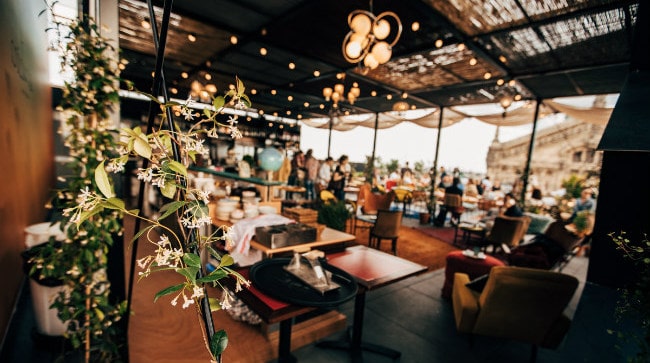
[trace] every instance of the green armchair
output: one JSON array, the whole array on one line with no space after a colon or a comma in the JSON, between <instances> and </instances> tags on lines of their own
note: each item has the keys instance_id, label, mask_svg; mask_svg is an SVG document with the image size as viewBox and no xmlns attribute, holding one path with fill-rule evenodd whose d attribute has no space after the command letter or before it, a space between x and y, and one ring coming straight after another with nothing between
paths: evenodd
<instances>
[{"instance_id":1,"label":"green armchair","mask_svg":"<svg viewBox=\"0 0 650 363\"><path fill-rule=\"evenodd\" d=\"M544 270L505 266L492 267L483 290L479 293L466 285L470 282L468 275L461 273L455 273L452 296L453 308L457 330L462 333L495 337L516 340L532 344L531 360L535 361L538 347L554 349L562 342L571 322L570 318L563 313L578 287L578 280L572 276Z\"/></svg>"}]
</instances>

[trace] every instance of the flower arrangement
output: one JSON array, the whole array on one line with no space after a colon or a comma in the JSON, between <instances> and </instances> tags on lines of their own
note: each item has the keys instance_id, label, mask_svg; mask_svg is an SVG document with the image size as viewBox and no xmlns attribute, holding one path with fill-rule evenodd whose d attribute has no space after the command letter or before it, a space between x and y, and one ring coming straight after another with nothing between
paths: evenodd
<instances>
[{"instance_id":1,"label":"flower arrangement","mask_svg":"<svg viewBox=\"0 0 650 363\"><path fill-rule=\"evenodd\" d=\"M120 78L120 70L127 62L115 61L116 55L107 40L101 37L91 18L65 24L54 16L54 2L46 6L54 18L57 43L53 46L61 51L62 67L73 71L74 81L65 83L62 102L57 109L67 114L65 127L69 133L64 142L70 151L72 175L61 179L67 183L66 189L57 192L53 205L62 210L62 224L66 237L62 242L52 240L31 259L31 275L44 278L51 277L62 279L67 287L66 292L60 294L54 303L62 320L67 322L68 330L66 334L74 348L84 347L86 361L119 361L120 337L125 336L116 326L125 312L126 302L112 302L110 298L110 283L106 276L107 254L115 239L123 235L121 219L125 215L144 221L144 228L137 232L133 240L141 238L155 246L155 252L138 260L139 276L143 278L160 271L174 271L184 278L184 282L162 289L153 298L154 302L171 294L170 304L184 308L195 306L203 324L212 324L211 311L229 307L230 297L224 288L223 298L205 300L205 287L209 285L221 287L220 280L233 275L237 290L250 283L230 268L234 260L211 247L214 242L229 240L227 227L221 227L208 236L201 235L201 227L211 223L207 206L209 194L188 187L187 165L208 152L202 141L205 136L217 138L218 127L228 127L233 138L240 138L236 116L229 117L225 124L217 120L225 107L243 108L251 106L240 79L225 95L214 98L212 102L213 109L204 109L202 117L192 110L192 101L163 103L151 95L145 95L160 105L163 120L148 135L138 126L121 130L118 136L109 115L119 99L119 83L131 84ZM142 158L143 166L138 173L138 179L153 185L170 201L162 207L158 218L149 218L138 211L126 208L126 203L117 196L109 174L123 171L130 155ZM215 361L227 346L227 336L223 330L205 339L206 347ZM211 273L204 274L199 253L205 249L220 263ZM173 130L163 127L172 116L172 108L183 116L185 122L174 122ZM182 228L176 230L174 218ZM193 122L187 131L182 127Z\"/></svg>"}]
</instances>

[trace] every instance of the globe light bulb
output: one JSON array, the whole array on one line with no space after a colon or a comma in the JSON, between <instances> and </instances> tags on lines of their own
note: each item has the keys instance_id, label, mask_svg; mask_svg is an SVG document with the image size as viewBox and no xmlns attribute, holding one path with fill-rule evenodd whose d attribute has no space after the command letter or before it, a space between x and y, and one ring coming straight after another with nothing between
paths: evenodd
<instances>
[{"instance_id":1,"label":"globe light bulb","mask_svg":"<svg viewBox=\"0 0 650 363\"><path fill-rule=\"evenodd\" d=\"M374 69L378 67L379 63L372 53L369 53L364 59L364 65L369 68L372 69Z\"/></svg>"},{"instance_id":2,"label":"globe light bulb","mask_svg":"<svg viewBox=\"0 0 650 363\"><path fill-rule=\"evenodd\" d=\"M350 58L354 59L358 58L361 54L361 49L362 51L361 44L355 41L351 41L346 45L345 49L346 55Z\"/></svg>"},{"instance_id":3,"label":"globe light bulb","mask_svg":"<svg viewBox=\"0 0 650 363\"><path fill-rule=\"evenodd\" d=\"M385 39L390 33L390 24L387 20L383 19L378 20L373 26L373 34L375 35L376 39L381 40Z\"/></svg>"},{"instance_id":4,"label":"globe light bulb","mask_svg":"<svg viewBox=\"0 0 650 363\"><path fill-rule=\"evenodd\" d=\"M368 56L372 55L379 64L383 64L389 61L392 55L391 48L387 42L382 41L375 44L372 49L371 53Z\"/></svg>"},{"instance_id":5,"label":"globe light bulb","mask_svg":"<svg viewBox=\"0 0 650 363\"><path fill-rule=\"evenodd\" d=\"M371 19L365 14L359 13L352 18L350 22L350 27L353 32L366 36L370 32L372 25Z\"/></svg>"}]
</instances>

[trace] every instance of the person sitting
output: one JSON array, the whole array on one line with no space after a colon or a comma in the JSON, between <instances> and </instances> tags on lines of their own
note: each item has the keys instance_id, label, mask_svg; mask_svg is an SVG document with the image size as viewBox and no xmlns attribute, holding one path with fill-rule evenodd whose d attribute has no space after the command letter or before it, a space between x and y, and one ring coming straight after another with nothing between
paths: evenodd
<instances>
[{"instance_id":1,"label":"person sitting","mask_svg":"<svg viewBox=\"0 0 650 363\"><path fill-rule=\"evenodd\" d=\"M509 217L520 217L524 215L522 209L518 205L515 196L511 193L507 193L504 198L504 204L503 204L506 209L502 214Z\"/></svg>"},{"instance_id":2,"label":"person sitting","mask_svg":"<svg viewBox=\"0 0 650 363\"><path fill-rule=\"evenodd\" d=\"M458 213L454 212L453 208L449 208L444 205L442 205L439 212L433 224L440 227L444 225L448 212L452 212L452 217L450 221L452 225L458 224L460 219ZM463 191L459 186L461 182L459 177L453 177L451 185L445 188L445 195L452 194L456 194L462 197Z\"/></svg>"},{"instance_id":3,"label":"person sitting","mask_svg":"<svg viewBox=\"0 0 650 363\"><path fill-rule=\"evenodd\" d=\"M573 212L569 220L572 221L580 211L587 211L591 214L595 213L596 206L596 202L593 198L593 190L590 188L586 188L581 191L581 197L576 200L573 208Z\"/></svg>"}]
</instances>

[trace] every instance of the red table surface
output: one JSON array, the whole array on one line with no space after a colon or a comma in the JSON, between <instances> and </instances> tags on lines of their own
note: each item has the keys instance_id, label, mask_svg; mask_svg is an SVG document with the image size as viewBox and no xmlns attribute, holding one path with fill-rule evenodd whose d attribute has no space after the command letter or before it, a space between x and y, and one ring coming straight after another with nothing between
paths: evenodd
<instances>
[{"instance_id":1,"label":"red table surface","mask_svg":"<svg viewBox=\"0 0 650 363\"><path fill-rule=\"evenodd\" d=\"M339 268L345 271L357 279L360 284L367 288L371 288L383 283L393 282L397 279L403 278L426 270L426 267L398 257L382 252L362 246L349 248L342 252L332 254L327 256L328 264Z\"/></svg>"}]
</instances>

